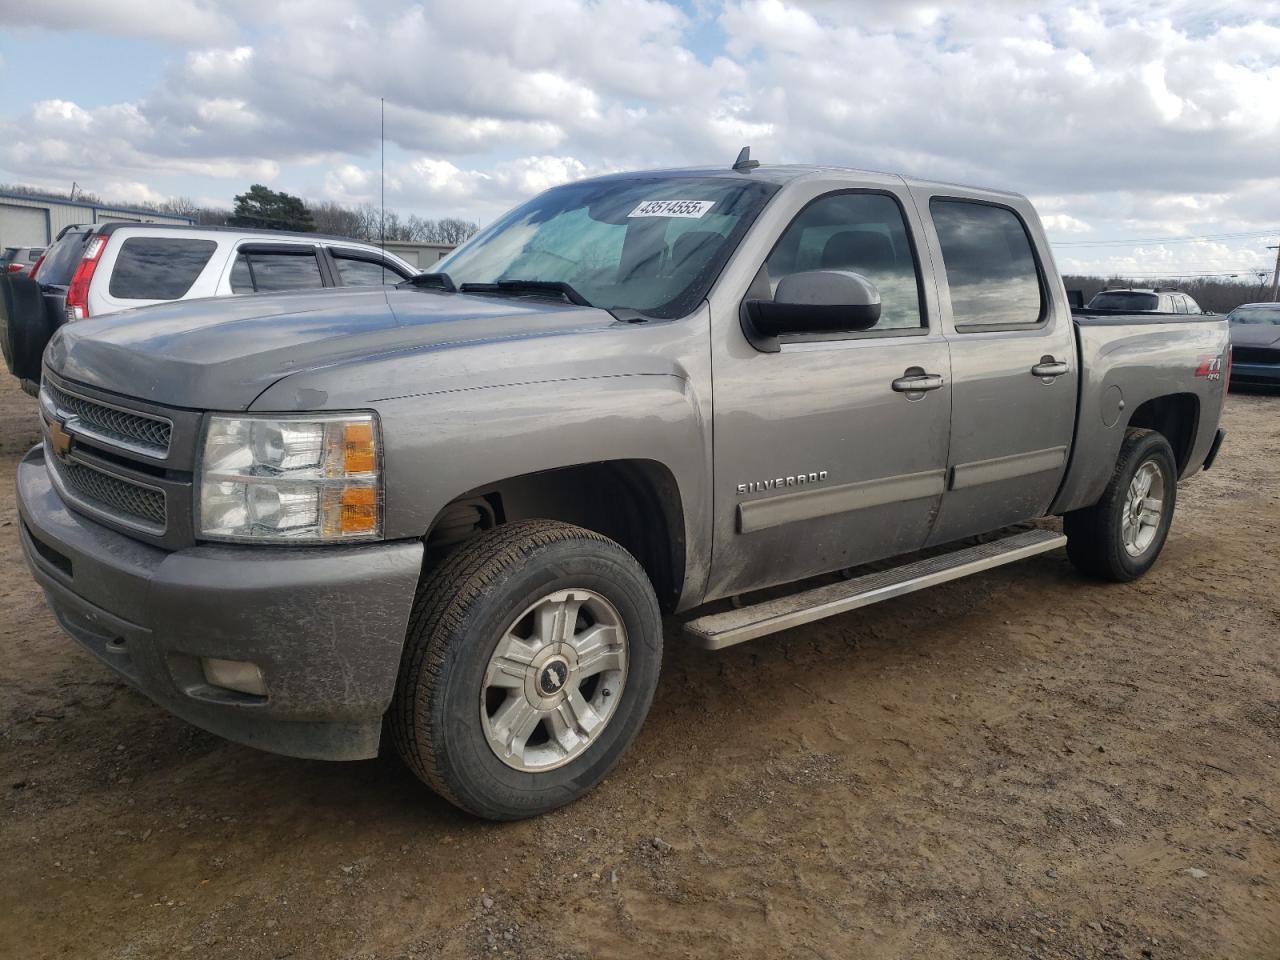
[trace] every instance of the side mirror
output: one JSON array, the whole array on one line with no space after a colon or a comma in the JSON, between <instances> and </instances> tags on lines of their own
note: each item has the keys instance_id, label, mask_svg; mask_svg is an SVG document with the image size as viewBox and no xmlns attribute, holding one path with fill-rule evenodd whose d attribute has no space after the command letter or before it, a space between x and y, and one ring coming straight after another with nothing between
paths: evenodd
<instances>
[{"instance_id":1,"label":"side mirror","mask_svg":"<svg viewBox=\"0 0 1280 960\"><path fill-rule=\"evenodd\" d=\"M789 334L852 332L868 330L878 322L881 312L881 297L875 285L864 276L850 271L819 270L789 274L779 282L772 300L748 299L744 304L749 339L760 349L777 350L777 336Z\"/></svg>"}]
</instances>

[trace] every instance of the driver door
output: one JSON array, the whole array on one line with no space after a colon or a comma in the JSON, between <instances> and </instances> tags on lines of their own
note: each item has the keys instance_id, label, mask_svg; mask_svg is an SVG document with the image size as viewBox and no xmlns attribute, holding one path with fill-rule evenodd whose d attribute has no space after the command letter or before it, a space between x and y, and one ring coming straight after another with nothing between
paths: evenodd
<instances>
[{"instance_id":1,"label":"driver door","mask_svg":"<svg viewBox=\"0 0 1280 960\"><path fill-rule=\"evenodd\" d=\"M768 298L784 275L809 270L847 270L861 274L876 284L882 299L881 317L872 328L858 332L782 336L775 353L756 349L744 333L735 304L716 309L713 337L714 401L715 531L708 599L791 581L918 549L926 542L944 490L951 405L949 352L937 319L936 294L918 255L924 246L917 214L901 181L886 177L868 188L838 189L839 184L815 184L812 196L797 198L781 224L770 228L764 217L757 227L779 240L745 267L756 272L751 296ZM893 384L914 372L936 375L933 389L908 393Z\"/></svg>"}]
</instances>

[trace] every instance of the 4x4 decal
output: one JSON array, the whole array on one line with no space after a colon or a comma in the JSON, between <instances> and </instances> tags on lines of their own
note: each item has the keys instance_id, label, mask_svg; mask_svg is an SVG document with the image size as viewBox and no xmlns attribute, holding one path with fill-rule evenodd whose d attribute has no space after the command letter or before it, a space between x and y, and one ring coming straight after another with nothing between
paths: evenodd
<instances>
[{"instance_id":1,"label":"4x4 decal","mask_svg":"<svg viewBox=\"0 0 1280 960\"><path fill-rule=\"evenodd\" d=\"M1197 367L1195 371L1195 376L1205 378L1209 380L1220 380L1222 375L1223 361L1222 355L1216 356L1206 356L1199 358Z\"/></svg>"}]
</instances>

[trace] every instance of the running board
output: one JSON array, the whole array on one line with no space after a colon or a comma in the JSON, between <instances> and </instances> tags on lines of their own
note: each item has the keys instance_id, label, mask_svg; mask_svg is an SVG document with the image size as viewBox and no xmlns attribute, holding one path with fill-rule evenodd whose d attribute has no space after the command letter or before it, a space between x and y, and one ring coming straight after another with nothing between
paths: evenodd
<instances>
[{"instance_id":1,"label":"running board","mask_svg":"<svg viewBox=\"0 0 1280 960\"><path fill-rule=\"evenodd\" d=\"M1005 538L908 563L902 566L865 575L752 605L700 617L685 623L684 629L694 643L706 649L719 649L860 608L878 602L990 569L1065 546L1067 537L1050 530L1034 529Z\"/></svg>"}]
</instances>

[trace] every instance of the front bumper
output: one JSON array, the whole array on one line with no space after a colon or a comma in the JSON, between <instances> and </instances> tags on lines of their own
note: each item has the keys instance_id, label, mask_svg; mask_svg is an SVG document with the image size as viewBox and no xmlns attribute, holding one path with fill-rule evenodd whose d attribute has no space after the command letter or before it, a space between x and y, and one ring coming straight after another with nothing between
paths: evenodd
<instances>
[{"instance_id":1,"label":"front bumper","mask_svg":"<svg viewBox=\"0 0 1280 960\"><path fill-rule=\"evenodd\" d=\"M24 554L62 629L132 685L181 718L235 742L287 755L335 760L367 758L377 754L382 718L392 696L423 554L419 540L346 547L289 547L202 545L171 552L139 542L69 510L51 483L43 447L36 446L18 464L17 491ZM201 665L202 656L258 663L268 687L264 698L208 685Z\"/></svg>"}]
</instances>

